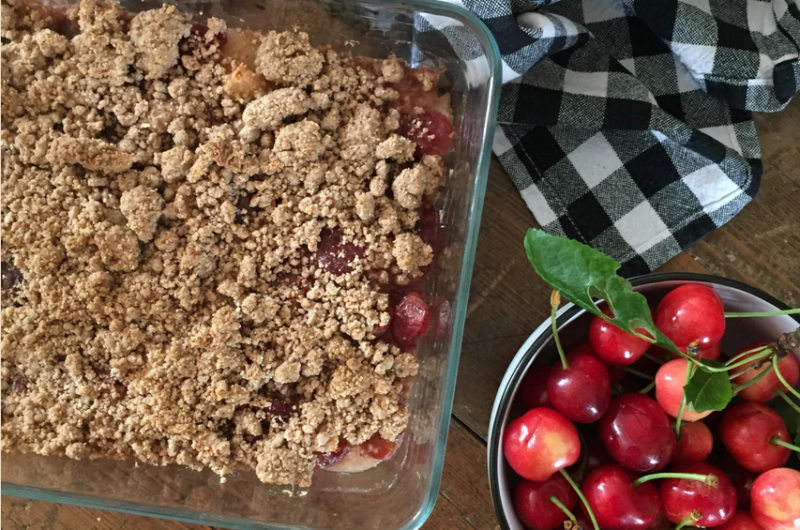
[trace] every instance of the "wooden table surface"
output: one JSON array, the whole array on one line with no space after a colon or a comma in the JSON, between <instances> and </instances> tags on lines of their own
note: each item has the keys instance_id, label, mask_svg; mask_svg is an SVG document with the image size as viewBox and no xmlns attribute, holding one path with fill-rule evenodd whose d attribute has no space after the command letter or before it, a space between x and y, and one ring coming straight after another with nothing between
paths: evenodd
<instances>
[{"instance_id":1,"label":"wooden table surface","mask_svg":"<svg viewBox=\"0 0 800 530\"><path fill-rule=\"evenodd\" d=\"M490 412L497 388L510 360L534 328L547 316L549 289L536 277L525 256L521 240L525 230L536 223L499 163L495 159L491 167L477 254L442 482L438 502L424 529L478 530L499 528L490 497L486 466L486 441ZM774 295L793 307L800 306L800 139L800 97L779 114L757 116L765 169L761 189L754 202L728 224L665 264L660 270L707 272L746 282ZM194 525L64 505L2 497L2 530L209 530L208 526Z\"/></svg>"}]
</instances>

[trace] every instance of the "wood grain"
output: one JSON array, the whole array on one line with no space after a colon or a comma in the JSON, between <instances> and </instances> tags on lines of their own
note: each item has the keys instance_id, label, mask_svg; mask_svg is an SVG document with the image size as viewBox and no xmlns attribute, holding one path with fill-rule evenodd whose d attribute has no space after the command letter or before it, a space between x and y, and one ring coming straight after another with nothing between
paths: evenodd
<instances>
[{"instance_id":1,"label":"wood grain","mask_svg":"<svg viewBox=\"0 0 800 530\"><path fill-rule=\"evenodd\" d=\"M478 247L447 452L438 503L424 528L439 530L494 530L498 528L491 502L486 471L485 441L492 403L501 379L511 359L533 329L546 317L548 288L533 273L524 254L522 240L525 229L534 225L533 217L497 160L492 163ZM781 114L756 116L764 157L764 176L759 196L732 221L663 266L660 271L709 272L743 281L763 289L794 306L800 305L800 134L800 98ZM148 530L211 530L209 526L193 525L89 509L2 497L2 529L7 530L112 530L125 529Z\"/></svg>"}]
</instances>

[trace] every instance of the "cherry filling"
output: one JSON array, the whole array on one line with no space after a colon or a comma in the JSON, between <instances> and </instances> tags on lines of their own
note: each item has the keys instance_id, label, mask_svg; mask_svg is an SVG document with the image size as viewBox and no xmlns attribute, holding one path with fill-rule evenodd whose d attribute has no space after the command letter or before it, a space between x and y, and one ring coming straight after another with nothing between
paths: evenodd
<instances>
[{"instance_id":1,"label":"cherry filling","mask_svg":"<svg viewBox=\"0 0 800 530\"><path fill-rule=\"evenodd\" d=\"M353 446L341 438L336 451L328 453L316 453L316 469L323 469L329 468L341 462L350 452L356 452L360 455L383 461L388 460L394 455L403 438L404 433L402 433L393 441L386 440L376 433L368 440L357 446Z\"/></svg>"},{"instance_id":2,"label":"cherry filling","mask_svg":"<svg viewBox=\"0 0 800 530\"><path fill-rule=\"evenodd\" d=\"M11 264L4 261L0 264L1 268L2 282L2 290L11 290L23 282L23 274L18 268Z\"/></svg>"},{"instance_id":3,"label":"cherry filling","mask_svg":"<svg viewBox=\"0 0 800 530\"><path fill-rule=\"evenodd\" d=\"M282 401L277 399L272 399L270 403L269 412L272 416L284 421L288 420L291 415L292 411L292 404L287 402Z\"/></svg>"},{"instance_id":4,"label":"cherry filling","mask_svg":"<svg viewBox=\"0 0 800 530\"><path fill-rule=\"evenodd\" d=\"M400 128L400 134L413 141L417 144L416 153L417 158L426 155L436 155L443 156L450 152L453 142L453 128L448 118L439 112L431 110L425 110L417 113L403 116Z\"/></svg>"},{"instance_id":5,"label":"cherry filling","mask_svg":"<svg viewBox=\"0 0 800 530\"><path fill-rule=\"evenodd\" d=\"M331 453L316 453L316 469L326 469L342 461L349 452L351 446L345 440L341 439L336 451Z\"/></svg>"},{"instance_id":6,"label":"cherry filling","mask_svg":"<svg viewBox=\"0 0 800 530\"><path fill-rule=\"evenodd\" d=\"M255 194L243 194L237 199L234 222L238 224L244 224L246 219L256 214L261 209L256 206L251 206L251 202Z\"/></svg>"},{"instance_id":7,"label":"cherry filling","mask_svg":"<svg viewBox=\"0 0 800 530\"><path fill-rule=\"evenodd\" d=\"M356 257L363 258L364 254L364 249L350 242L344 241L342 232L336 229L332 230L327 229L322 231L318 245L316 256L318 261L321 266L333 274L340 275L348 273L353 270L353 262Z\"/></svg>"},{"instance_id":8,"label":"cherry filling","mask_svg":"<svg viewBox=\"0 0 800 530\"><path fill-rule=\"evenodd\" d=\"M362 453L378 460L389 460L395 453L399 444L402 442L403 434L402 432L394 442L385 439L376 433L368 440L362 444L361 443L360 449Z\"/></svg>"}]
</instances>

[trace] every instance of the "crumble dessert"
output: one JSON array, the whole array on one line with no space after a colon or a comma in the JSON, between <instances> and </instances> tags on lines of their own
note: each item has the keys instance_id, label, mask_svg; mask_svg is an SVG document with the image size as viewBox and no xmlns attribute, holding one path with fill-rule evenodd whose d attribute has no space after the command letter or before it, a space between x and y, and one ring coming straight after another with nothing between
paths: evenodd
<instances>
[{"instance_id":1,"label":"crumble dessert","mask_svg":"<svg viewBox=\"0 0 800 530\"><path fill-rule=\"evenodd\" d=\"M355 471L391 457L409 419L404 397L417 370L415 342L427 332L430 310L415 286L432 263L439 221L431 204L447 173L441 158L452 146L449 100L438 95L438 71L410 68L395 56L381 61L353 57L310 44L304 32L261 32L228 28L220 18L196 23L172 5L132 15L112 1L84 0L72 7L51 8L31 1L2 1L2 450L85 458L133 459L159 465L175 463L224 474L251 468L263 482L308 486L315 468Z\"/></svg>"}]
</instances>

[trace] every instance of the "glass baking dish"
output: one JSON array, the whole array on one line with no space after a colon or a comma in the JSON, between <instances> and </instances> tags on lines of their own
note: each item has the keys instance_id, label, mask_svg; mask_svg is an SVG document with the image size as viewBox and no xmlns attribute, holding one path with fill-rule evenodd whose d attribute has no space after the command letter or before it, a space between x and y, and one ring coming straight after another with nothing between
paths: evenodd
<instances>
[{"instance_id":1,"label":"glass baking dish","mask_svg":"<svg viewBox=\"0 0 800 530\"><path fill-rule=\"evenodd\" d=\"M447 302L451 310L449 322L434 336L426 337L419 345L420 372L413 383L409 399L410 423L396 456L371 470L353 475L317 472L309 489L262 484L251 471L228 476L224 484L212 471L198 472L179 466L157 467L128 461L74 460L65 457L13 454L2 454L2 494L240 529L271 528L349 529L359 528L414 529L421 526L433 509L439 489L481 211L484 198L500 81L499 51L486 27L473 15L458 5L422 0L387 1L274 0L203 2L189 0L175 4L198 19L214 16L227 20L228 26L264 30L302 30L308 32L312 41L360 56L384 58L393 53L415 66L426 65L444 69L441 88L451 94L455 135L453 152L445 159L452 172L436 204L444 232L444 249L438 257L439 264L426 280L424 294L427 301ZM131 12L160 7L161 2L131 0L121 4ZM422 15L429 27L445 28L452 46L440 31L415 33L415 22Z\"/></svg>"}]
</instances>

